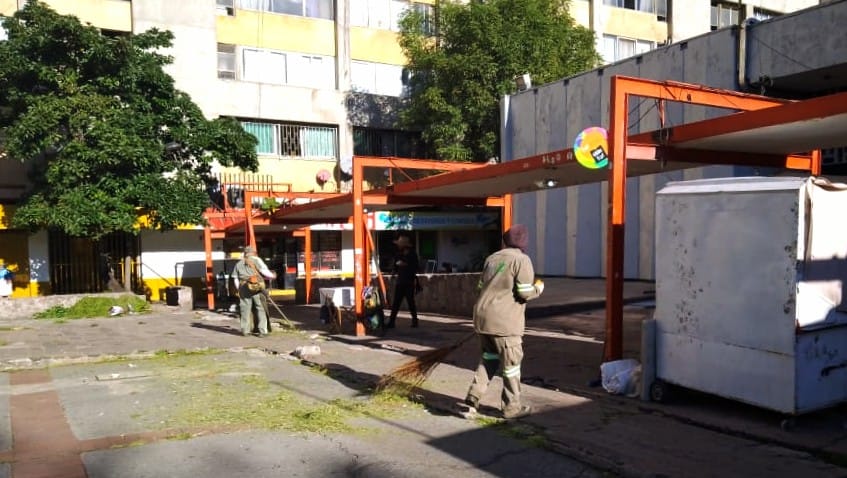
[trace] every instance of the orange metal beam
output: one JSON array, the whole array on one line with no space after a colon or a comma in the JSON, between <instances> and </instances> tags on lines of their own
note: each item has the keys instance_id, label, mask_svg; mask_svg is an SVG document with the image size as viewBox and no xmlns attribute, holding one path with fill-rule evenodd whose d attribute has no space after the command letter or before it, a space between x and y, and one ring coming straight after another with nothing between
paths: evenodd
<instances>
[{"instance_id":1,"label":"orange metal beam","mask_svg":"<svg viewBox=\"0 0 847 478\"><path fill-rule=\"evenodd\" d=\"M833 116L842 115L847 111L847 93L836 94L790 103L775 103L772 107L739 113L677 126L665 130L668 135L666 144L671 145L711 137L796 122L809 121ZM631 136L629 140L633 142L654 142L655 132Z\"/></svg>"},{"instance_id":2,"label":"orange metal beam","mask_svg":"<svg viewBox=\"0 0 847 478\"><path fill-rule=\"evenodd\" d=\"M619 89L623 89L626 95L673 101L684 103L746 111L757 110L787 103L791 101L762 96L673 81L660 81L616 75L612 78L612 83L616 83Z\"/></svg>"},{"instance_id":3,"label":"orange metal beam","mask_svg":"<svg viewBox=\"0 0 847 478\"><path fill-rule=\"evenodd\" d=\"M513 221L513 212L512 195L508 194L503 197L502 204L502 215L501 213L502 221L502 232L504 233L512 227Z\"/></svg>"},{"instance_id":4,"label":"orange metal beam","mask_svg":"<svg viewBox=\"0 0 847 478\"><path fill-rule=\"evenodd\" d=\"M628 86L632 86L628 80L620 81L616 75L611 82L610 126L608 134L610 158L610 165L608 189L608 207L606 271L606 320L604 348L604 360L608 361L622 358L622 321L625 211L626 173L626 152L628 103L629 101Z\"/></svg>"},{"instance_id":5,"label":"orange metal beam","mask_svg":"<svg viewBox=\"0 0 847 478\"><path fill-rule=\"evenodd\" d=\"M570 148L519 159L493 165L484 165L480 168L461 170L446 174L432 176L414 181L394 184L393 193L399 195L408 194L412 192L425 191L429 189L464 182L471 182L475 180L493 178L527 170L549 167L553 167L575 160L572 149Z\"/></svg>"},{"instance_id":6,"label":"orange metal beam","mask_svg":"<svg viewBox=\"0 0 847 478\"><path fill-rule=\"evenodd\" d=\"M797 155L785 155L704 150L667 147L656 147L656 158L663 161L674 162L702 163L706 165L738 165L807 170L811 170L811 156Z\"/></svg>"},{"instance_id":7,"label":"orange metal beam","mask_svg":"<svg viewBox=\"0 0 847 478\"><path fill-rule=\"evenodd\" d=\"M354 158L353 165L353 225L354 247L354 298L356 319L355 336L363 336L365 331L360 319L363 314L363 305L361 299L365 284L365 278L368 274L367 258L365 252L364 224L365 218L364 212L363 191L364 172L362 162Z\"/></svg>"},{"instance_id":8,"label":"orange metal beam","mask_svg":"<svg viewBox=\"0 0 847 478\"><path fill-rule=\"evenodd\" d=\"M817 176L821 175L822 169L822 158L820 149L817 149L812 152L810 160L811 164L810 163L809 169L812 175Z\"/></svg>"},{"instance_id":9,"label":"orange metal beam","mask_svg":"<svg viewBox=\"0 0 847 478\"><path fill-rule=\"evenodd\" d=\"M306 227L304 230L304 254L305 294L306 296L305 301L306 305L310 303L312 288L312 232L310 227Z\"/></svg>"},{"instance_id":10,"label":"orange metal beam","mask_svg":"<svg viewBox=\"0 0 847 478\"><path fill-rule=\"evenodd\" d=\"M210 226L206 225L204 228L204 239L205 261L205 271L207 295L207 302L208 308L211 312L215 309L214 284L214 276L212 254L212 235Z\"/></svg>"},{"instance_id":11,"label":"orange metal beam","mask_svg":"<svg viewBox=\"0 0 847 478\"><path fill-rule=\"evenodd\" d=\"M401 196L391 194L387 195L385 204L425 205L451 205L474 206L481 206L498 207L502 206L503 198L499 197L458 198L454 197L432 196Z\"/></svg>"},{"instance_id":12,"label":"orange metal beam","mask_svg":"<svg viewBox=\"0 0 847 478\"><path fill-rule=\"evenodd\" d=\"M757 112L753 117L763 119L776 110L794 112L779 114L779 124L795 120L799 114L809 112L804 106L796 107L788 101L670 81L662 82L614 75L611 81L609 144L611 158L608 189L609 215L607 239L606 314L606 333L603 358L607 361L622 358L623 288L626 168L628 150L626 142L653 143L653 133L628 138L628 105L630 95L656 99L663 103L668 100L691 104ZM806 164L813 172L819 165L819 158L814 156L804 162L801 156L789 156L776 160L770 155L763 155L754 159L765 160L764 156L769 156L768 161L780 162L785 167L800 167ZM680 158L698 158L713 164L720 161L718 157L728 153L693 153L691 149L681 154L664 149L663 154L673 156L678 154ZM727 116L715 124L725 124L724 128L739 127L738 118L750 118L750 113ZM715 135L714 129L708 131L698 126L692 129L701 138ZM708 161L702 155L709 154L712 160ZM750 165L748 160L740 163ZM677 132L684 127L676 127ZM673 141L680 140L678 135ZM771 111L762 111L767 108Z\"/></svg>"},{"instance_id":13,"label":"orange metal beam","mask_svg":"<svg viewBox=\"0 0 847 478\"><path fill-rule=\"evenodd\" d=\"M447 161L440 161L421 159L416 159L389 157L380 157L356 156L353 158L354 164L358 162L362 167L374 167L427 170L452 171L475 169L486 166L486 163L455 162Z\"/></svg>"}]
</instances>

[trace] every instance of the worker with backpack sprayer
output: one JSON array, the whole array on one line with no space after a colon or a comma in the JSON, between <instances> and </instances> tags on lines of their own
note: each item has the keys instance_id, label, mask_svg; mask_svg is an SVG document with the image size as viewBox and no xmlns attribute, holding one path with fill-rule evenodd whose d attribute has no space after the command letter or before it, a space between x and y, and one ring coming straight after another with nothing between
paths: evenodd
<instances>
[{"instance_id":1,"label":"worker with backpack sprayer","mask_svg":"<svg viewBox=\"0 0 847 478\"><path fill-rule=\"evenodd\" d=\"M255 305L258 324L259 336L263 337L268 335L270 329L265 292L265 279L276 279L276 274L268 269L266 265L256 254L256 249L252 246L245 246L242 258L236 264L233 270L238 283L241 334L246 336L252 333L253 325L251 318L252 309Z\"/></svg>"}]
</instances>

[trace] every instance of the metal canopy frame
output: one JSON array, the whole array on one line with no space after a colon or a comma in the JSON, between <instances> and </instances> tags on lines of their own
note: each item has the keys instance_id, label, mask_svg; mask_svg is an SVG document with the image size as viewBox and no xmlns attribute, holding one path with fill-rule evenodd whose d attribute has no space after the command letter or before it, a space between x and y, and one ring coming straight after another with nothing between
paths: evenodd
<instances>
[{"instance_id":1,"label":"metal canopy frame","mask_svg":"<svg viewBox=\"0 0 847 478\"><path fill-rule=\"evenodd\" d=\"M608 202L606 281L606 335L603 359L612 360L622 357L624 242L625 220L625 182L628 177L717 164L781 168L805 171L819 176L821 165L819 148L840 146L847 123L847 93L796 102L672 81L659 81L615 75L611 80L610 117L608 134L610 163L609 170L588 170L577 163L570 148L518 159L498 164L476 164L390 158L353 157L352 192L278 210L268 218L271 224L352 223L354 239L356 315L362 317L361 293L370 274L365 209L370 206L392 209L439 204L486 205L502 208L502 225L504 230L512 225L512 194L550 188L609 181ZM447 172L374 190L364 190L364 171L366 167L429 169ZM666 101L735 110L731 115L664 128L663 112ZM630 100L636 97L655 99L659 102L660 130L628 136ZM364 335L364 327L358 321L355 334ZM210 243L207 239L207 264L210 271ZM245 222L249 224L256 219L245 211ZM307 290L310 281L307 256Z\"/></svg>"}]
</instances>

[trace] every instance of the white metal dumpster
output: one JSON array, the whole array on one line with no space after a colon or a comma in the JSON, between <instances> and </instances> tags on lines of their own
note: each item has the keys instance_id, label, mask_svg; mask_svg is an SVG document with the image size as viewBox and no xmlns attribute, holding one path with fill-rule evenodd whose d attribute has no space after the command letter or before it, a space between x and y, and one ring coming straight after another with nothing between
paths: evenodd
<instances>
[{"instance_id":1,"label":"white metal dumpster","mask_svg":"<svg viewBox=\"0 0 847 478\"><path fill-rule=\"evenodd\" d=\"M847 279L847 185L831 183L822 179L753 177L690 181L670 183L658 193L656 201L656 380L741 401L787 414L797 414L831 406L847 399L847 300L843 300L844 284Z\"/></svg>"}]
</instances>

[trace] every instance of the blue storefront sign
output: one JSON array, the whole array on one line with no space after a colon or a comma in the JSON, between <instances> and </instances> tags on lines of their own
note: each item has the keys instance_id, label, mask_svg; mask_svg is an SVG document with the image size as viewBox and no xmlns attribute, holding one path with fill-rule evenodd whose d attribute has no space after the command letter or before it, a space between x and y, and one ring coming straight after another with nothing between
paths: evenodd
<instances>
[{"instance_id":1,"label":"blue storefront sign","mask_svg":"<svg viewBox=\"0 0 847 478\"><path fill-rule=\"evenodd\" d=\"M455 213L393 211L379 211L374 214L374 230L464 230L497 229L499 225L499 213L473 213L469 214Z\"/></svg>"}]
</instances>

